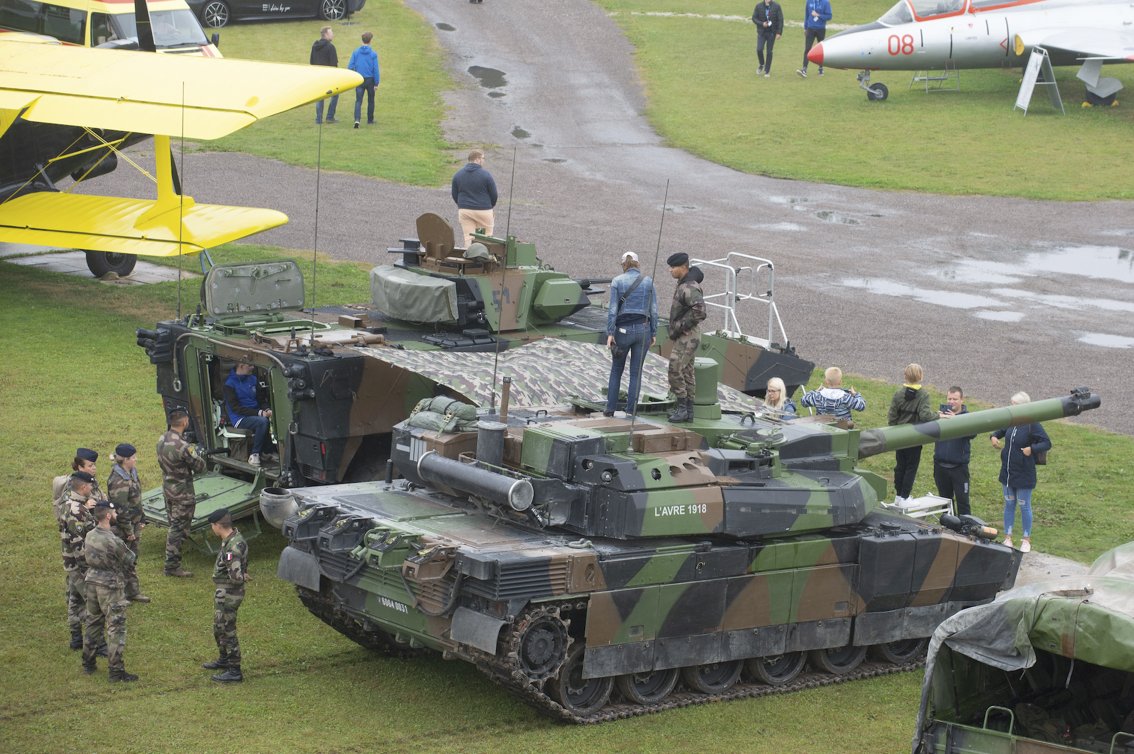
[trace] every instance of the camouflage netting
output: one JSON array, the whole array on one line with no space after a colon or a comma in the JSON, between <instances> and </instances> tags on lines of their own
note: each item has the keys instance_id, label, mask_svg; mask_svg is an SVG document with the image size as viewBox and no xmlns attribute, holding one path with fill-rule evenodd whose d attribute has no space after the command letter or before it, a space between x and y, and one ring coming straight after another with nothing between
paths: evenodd
<instances>
[{"instance_id":1,"label":"camouflage netting","mask_svg":"<svg viewBox=\"0 0 1134 754\"><path fill-rule=\"evenodd\" d=\"M501 352L496 370L497 385L506 375L512 379L510 402L513 407L551 407L565 405L573 398L597 402L604 402L611 361L608 349L599 345L547 338ZM492 378L496 355L492 353L461 353L404 350L389 348L367 347L358 349L369 356L421 374L448 387L481 406L489 406L492 400ZM663 397L668 393L667 360L651 351L643 367L642 394ZM721 384L717 393L723 411L742 412L757 410L758 400ZM628 379L628 367L623 376L624 387Z\"/></svg>"}]
</instances>

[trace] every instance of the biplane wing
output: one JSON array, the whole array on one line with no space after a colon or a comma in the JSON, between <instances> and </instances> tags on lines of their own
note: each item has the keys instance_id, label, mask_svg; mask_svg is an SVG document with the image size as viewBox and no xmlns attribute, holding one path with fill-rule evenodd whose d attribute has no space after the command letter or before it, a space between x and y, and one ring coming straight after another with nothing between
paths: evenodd
<instances>
[{"instance_id":1,"label":"biplane wing","mask_svg":"<svg viewBox=\"0 0 1134 754\"><path fill-rule=\"evenodd\" d=\"M164 55L149 52L68 47L18 35L0 35L0 131L3 184L0 205L0 242L69 247L120 255L169 256L194 253L284 224L288 217L276 210L203 204L179 193L170 156L170 136L213 140L281 112L354 88L362 79L353 71L325 67ZM66 174L82 178L110 171L116 146L138 140L135 134L154 135L156 199L89 196L55 190L55 181ZM88 265L95 269L88 252Z\"/></svg>"}]
</instances>

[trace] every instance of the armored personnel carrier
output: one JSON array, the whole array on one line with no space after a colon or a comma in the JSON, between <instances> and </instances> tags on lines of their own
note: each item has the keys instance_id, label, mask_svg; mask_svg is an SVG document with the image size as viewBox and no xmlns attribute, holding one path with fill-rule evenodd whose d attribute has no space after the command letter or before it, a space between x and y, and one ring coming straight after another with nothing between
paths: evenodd
<instances>
[{"instance_id":1,"label":"armored personnel carrier","mask_svg":"<svg viewBox=\"0 0 1134 754\"><path fill-rule=\"evenodd\" d=\"M396 652L428 649L469 662L548 715L576 722L594 722L703 701L755 695L903 669L919 661L935 627L956 611L986 602L1013 584L1021 554L991 540L997 533L971 517L944 516L941 525L911 518L885 508L886 483L856 463L866 456L1023 423L1073 415L1100 405L1085 387L1067 397L979 412L924 424L853 431L802 420L790 422L726 413L701 395L692 425L669 425L657 418L617 419L594 414L508 411L462 427L459 412L431 404L395 428L392 463L404 479L345 485L269 491L263 506L267 519L280 522L289 543L281 555L278 576L295 584L301 599L315 615L364 646ZM864 665L869 650L879 661Z\"/></svg>"},{"instance_id":2,"label":"armored personnel carrier","mask_svg":"<svg viewBox=\"0 0 1134 754\"><path fill-rule=\"evenodd\" d=\"M533 244L481 235L468 253L454 246L453 230L439 216L428 214L418 219L418 236L389 251L391 262L371 270L371 303L306 310L304 283L299 267L292 261L214 266L205 276L199 310L182 320L159 322L154 330L138 330L138 341L157 370L157 389L166 412L178 407L188 410L197 442L210 457L212 473L196 482L199 499L195 526L201 529L210 510L227 506L238 515L255 509L260 488L381 479L392 429L423 398L445 393L488 408L496 401L493 376L540 375L540 379L517 380L511 399L516 406L556 405L571 397L603 401L610 358L605 345L606 310L589 303L590 282L573 279L540 263ZM710 281L718 281L724 293L709 292L716 330L703 336L701 354L722 364L724 383L736 389L722 394L723 400L761 394L769 376L780 376L792 389L806 381L814 365L797 357L786 340L772 296L772 263L741 254L704 262ZM259 378L261 406L272 409L272 429L279 459L258 467L249 466L247 433L231 426L224 404L223 383L236 362L253 363ZM747 298L768 310L769 340L741 334L735 305ZM654 354L646 368L645 392L663 400L667 389L662 358ZM159 523L166 519L160 489L144 496L147 515Z\"/></svg>"},{"instance_id":3,"label":"armored personnel carrier","mask_svg":"<svg viewBox=\"0 0 1134 754\"><path fill-rule=\"evenodd\" d=\"M1126 543L1100 556L1085 575L1021 586L1001 595L994 603L959 612L941 624L934 634L929 651L913 749L914 754L1029 752L1036 754L1069 752L1134 753L1134 543Z\"/></svg>"}]
</instances>

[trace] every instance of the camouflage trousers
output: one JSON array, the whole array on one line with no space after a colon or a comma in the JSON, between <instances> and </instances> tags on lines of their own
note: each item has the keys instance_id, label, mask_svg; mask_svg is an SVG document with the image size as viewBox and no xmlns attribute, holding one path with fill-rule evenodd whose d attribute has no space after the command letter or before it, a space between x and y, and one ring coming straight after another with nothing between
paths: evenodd
<instances>
[{"instance_id":1,"label":"camouflage trousers","mask_svg":"<svg viewBox=\"0 0 1134 754\"><path fill-rule=\"evenodd\" d=\"M185 501L167 501L167 509L169 520L169 527L166 541L164 570L168 573L180 568L182 559L181 550L184 541L188 538L195 507L195 497Z\"/></svg>"},{"instance_id":2,"label":"camouflage trousers","mask_svg":"<svg viewBox=\"0 0 1134 754\"><path fill-rule=\"evenodd\" d=\"M131 540L124 540L125 544L135 554L135 560L128 568L125 575L125 583L124 592L127 599L131 599L141 593L139 581L136 567L139 550L141 532L142 528L140 524L134 524L130 526L135 539Z\"/></svg>"},{"instance_id":3,"label":"camouflage trousers","mask_svg":"<svg viewBox=\"0 0 1134 754\"><path fill-rule=\"evenodd\" d=\"M110 671L124 670L123 654L126 642L126 609L128 604L121 586L108 586L88 582L86 606L88 612L83 647L83 661L85 665L93 665L96 660L96 651L105 636Z\"/></svg>"},{"instance_id":4,"label":"camouflage trousers","mask_svg":"<svg viewBox=\"0 0 1134 754\"><path fill-rule=\"evenodd\" d=\"M693 399L695 390L695 382L694 359L700 343L699 335L695 332L678 337L674 342L669 356L668 367L668 378L670 389L677 399Z\"/></svg>"},{"instance_id":5,"label":"camouflage trousers","mask_svg":"<svg viewBox=\"0 0 1134 754\"><path fill-rule=\"evenodd\" d=\"M67 601L67 619L68 625L72 632L82 631L86 623L87 616L85 574L77 570L67 571L66 578L65 592Z\"/></svg>"},{"instance_id":6,"label":"camouflage trousers","mask_svg":"<svg viewBox=\"0 0 1134 754\"><path fill-rule=\"evenodd\" d=\"M237 612L244 598L244 588L218 586L215 591L214 604L214 620L213 633L221 657L226 657L231 665L239 665L241 661L241 655L237 632Z\"/></svg>"}]
</instances>

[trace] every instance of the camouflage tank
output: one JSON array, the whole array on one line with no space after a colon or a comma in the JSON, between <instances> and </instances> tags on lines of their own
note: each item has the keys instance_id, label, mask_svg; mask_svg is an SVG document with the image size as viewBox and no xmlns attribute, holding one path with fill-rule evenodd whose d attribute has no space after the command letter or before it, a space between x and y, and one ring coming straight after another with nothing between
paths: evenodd
<instances>
[{"instance_id":1,"label":"camouflage tank","mask_svg":"<svg viewBox=\"0 0 1134 754\"><path fill-rule=\"evenodd\" d=\"M390 250L393 263L379 265L370 272L373 300L366 304L306 310L303 276L292 261L214 266L205 277L198 311L182 320L159 322L154 330L138 330L138 340L155 366L164 411L186 408L197 443L210 455L211 473L198 481L197 528L213 508L228 507L238 515L254 510L261 488L381 479L392 429L423 398L445 393L488 408L496 401L494 376L540 374L541 380L517 380L528 387L512 394L515 405L551 405L573 396L603 401L610 358L605 346L606 309L590 305L588 294L600 291L540 263L533 244L481 235L469 251L454 248L453 231L439 216L428 214L418 218L418 236ZM751 263L730 265L727 259L706 262L717 267L731 294L716 305L726 316L721 328L703 337L701 354L723 364L723 382L748 395L760 395L769 376L781 376L789 386L800 386L809 376L814 365L797 357L783 335L778 342L745 336L735 321L736 279L750 273ZM272 431L279 448L278 459L259 467L249 466L247 433L231 427L224 406L223 383L238 361L253 363L259 378L261 406L272 408ZM665 399L664 359L655 354L647 368L646 392ZM161 490L153 490L143 501L150 520L165 522ZM758 299L770 309L769 330L779 322L768 281L761 279Z\"/></svg>"},{"instance_id":2,"label":"camouflage tank","mask_svg":"<svg viewBox=\"0 0 1134 754\"><path fill-rule=\"evenodd\" d=\"M1001 752L1095 752L1115 754L1134 751L1134 543L1126 543L1100 556L1086 574L1019 587L1001 595L994 603L959 612L937 627L930 646L913 750L915 754L958 752L997 754Z\"/></svg>"},{"instance_id":3,"label":"camouflage tank","mask_svg":"<svg viewBox=\"0 0 1134 754\"><path fill-rule=\"evenodd\" d=\"M280 558L278 576L295 584L301 599L315 615L362 645L397 653L426 649L475 664L493 679L549 715L576 722L594 722L711 700L756 695L905 669L919 661L934 627L961 609L987 602L1014 582L1021 554L991 540L997 533L975 518L944 516L942 525L908 517L883 505L887 486L880 476L856 466L859 459L882 452L1073 414L1099 406L1098 397L1083 388L1068 396L917 425L853 431L804 420L781 423L750 414L733 415L699 398L692 425L669 425L659 418L618 419L594 414L509 411L470 424L459 408L431 405L396 427L392 467L383 482L274 491L272 515L290 541ZM869 649L878 660L864 664Z\"/></svg>"}]
</instances>

